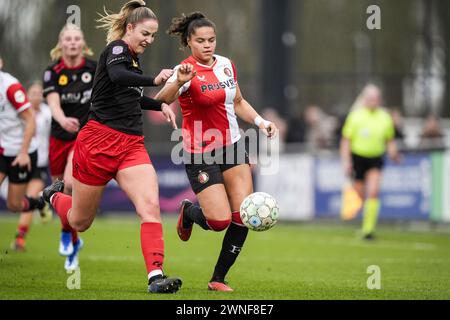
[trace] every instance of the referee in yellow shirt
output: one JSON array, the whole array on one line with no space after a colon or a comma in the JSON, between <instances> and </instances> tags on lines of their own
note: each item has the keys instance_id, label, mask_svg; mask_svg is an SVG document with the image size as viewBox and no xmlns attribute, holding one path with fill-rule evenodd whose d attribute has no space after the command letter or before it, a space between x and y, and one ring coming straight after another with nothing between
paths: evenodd
<instances>
[{"instance_id":1,"label":"referee in yellow shirt","mask_svg":"<svg viewBox=\"0 0 450 320\"><path fill-rule=\"evenodd\" d=\"M357 192L364 201L364 206L362 232L364 239L370 240L374 239L374 233L380 207L379 192L381 180L381 171L384 165L383 157L387 150L389 156L395 162L400 162L400 157L394 139L394 127L392 119L388 112L380 108L381 100L381 92L375 85L367 85L362 92L362 107L350 112L343 127L340 151L342 163L346 174L353 178L353 186Z\"/></svg>"}]
</instances>

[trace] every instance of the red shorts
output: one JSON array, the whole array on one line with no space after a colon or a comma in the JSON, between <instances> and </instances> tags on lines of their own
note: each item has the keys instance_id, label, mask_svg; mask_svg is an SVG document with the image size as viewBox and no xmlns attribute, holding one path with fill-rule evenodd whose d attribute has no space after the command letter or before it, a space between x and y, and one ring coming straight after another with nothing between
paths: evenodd
<instances>
[{"instance_id":1,"label":"red shorts","mask_svg":"<svg viewBox=\"0 0 450 320\"><path fill-rule=\"evenodd\" d=\"M143 164L152 164L144 144L144 136L129 135L113 129L94 120L90 120L82 129L78 135L75 145L73 161L73 177L82 183L94 186L102 186L107 184L110 180L114 178L119 170Z\"/></svg>"},{"instance_id":2,"label":"red shorts","mask_svg":"<svg viewBox=\"0 0 450 320\"><path fill-rule=\"evenodd\" d=\"M73 149L75 144L75 140L71 141L67 141L61 140L52 136L50 138L49 151L49 155L50 171L52 176L56 176L63 175L66 167L69 154Z\"/></svg>"}]
</instances>

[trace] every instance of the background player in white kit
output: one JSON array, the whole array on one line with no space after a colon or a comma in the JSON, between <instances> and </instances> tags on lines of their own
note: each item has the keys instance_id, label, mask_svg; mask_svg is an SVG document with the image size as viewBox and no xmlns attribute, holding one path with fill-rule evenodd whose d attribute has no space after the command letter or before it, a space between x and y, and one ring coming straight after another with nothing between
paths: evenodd
<instances>
[{"instance_id":1,"label":"background player in white kit","mask_svg":"<svg viewBox=\"0 0 450 320\"><path fill-rule=\"evenodd\" d=\"M41 82L35 82L28 88L27 95L33 109L36 115L36 131L35 138L37 139L38 147L38 155L37 166L32 175L31 180L28 184L26 192L27 195L34 198L38 198L40 193L49 181L48 166L49 142L52 115L48 105L43 102L43 90ZM33 218L32 210L31 212L22 212L19 219L16 235L11 247L17 251L25 251L25 238L30 229ZM52 214L51 210L46 210L41 213L42 222L50 221Z\"/></svg>"},{"instance_id":2,"label":"background player in white kit","mask_svg":"<svg viewBox=\"0 0 450 320\"><path fill-rule=\"evenodd\" d=\"M35 209L44 210L46 204L36 199L25 195L28 182L31 180L32 174L36 166L37 156L37 142L34 138L36 125L35 120L35 114L27 98L25 91L19 81L10 74L0 70L0 186L7 176L9 180L7 202L7 206L10 211L17 212L29 211Z\"/></svg>"}]
</instances>

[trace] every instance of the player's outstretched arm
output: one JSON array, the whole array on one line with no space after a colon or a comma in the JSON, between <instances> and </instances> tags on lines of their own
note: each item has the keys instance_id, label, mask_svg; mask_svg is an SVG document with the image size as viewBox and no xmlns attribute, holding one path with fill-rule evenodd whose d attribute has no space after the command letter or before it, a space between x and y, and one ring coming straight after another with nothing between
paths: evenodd
<instances>
[{"instance_id":1,"label":"player's outstretched arm","mask_svg":"<svg viewBox=\"0 0 450 320\"><path fill-rule=\"evenodd\" d=\"M235 112L237 116L245 122L257 125L268 137L274 137L277 135L278 129L274 123L263 119L249 103L243 98L242 94L238 85L237 84L236 95L234 102Z\"/></svg>"}]
</instances>

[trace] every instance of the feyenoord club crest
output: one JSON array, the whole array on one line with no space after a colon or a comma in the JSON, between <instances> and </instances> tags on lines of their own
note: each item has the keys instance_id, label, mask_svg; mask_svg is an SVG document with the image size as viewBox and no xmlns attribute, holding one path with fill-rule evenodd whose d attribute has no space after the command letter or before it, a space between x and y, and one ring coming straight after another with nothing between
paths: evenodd
<instances>
[{"instance_id":1,"label":"feyenoord club crest","mask_svg":"<svg viewBox=\"0 0 450 320\"><path fill-rule=\"evenodd\" d=\"M91 73L87 72L86 72L82 74L81 79L84 83L90 83L92 79L92 77Z\"/></svg>"},{"instance_id":2,"label":"feyenoord club crest","mask_svg":"<svg viewBox=\"0 0 450 320\"><path fill-rule=\"evenodd\" d=\"M225 75L229 76L227 77L232 77L232 73L230 69L229 68L225 68L224 71Z\"/></svg>"},{"instance_id":3,"label":"feyenoord club crest","mask_svg":"<svg viewBox=\"0 0 450 320\"><path fill-rule=\"evenodd\" d=\"M208 182L209 181L209 177L208 173L200 171L198 177L198 181L202 184L204 184Z\"/></svg>"}]
</instances>

